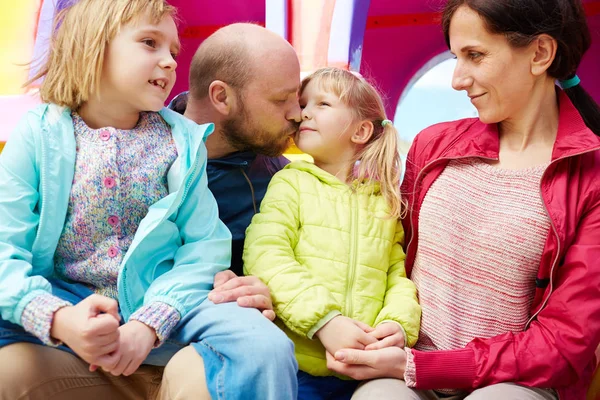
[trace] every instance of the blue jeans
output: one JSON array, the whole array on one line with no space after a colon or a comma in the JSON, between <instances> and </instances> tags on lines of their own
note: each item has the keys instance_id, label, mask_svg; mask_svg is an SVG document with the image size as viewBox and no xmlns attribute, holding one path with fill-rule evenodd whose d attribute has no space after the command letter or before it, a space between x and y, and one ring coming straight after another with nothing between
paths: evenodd
<instances>
[{"instance_id":1,"label":"blue jeans","mask_svg":"<svg viewBox=\"0 0 600 400\"><path fill-rule=\"evenodd\" d=\"M204 360L208 389L213 399L296 399L297 391L297 365L294 355L293 344L279 328L264 317L258 310L239 307L236 303L215 304L206 300L182 319L162 346L151 351L144 363L164 367L174 354L185 346L191 344ZM19 342L42 344L36 337L24 331L22 327L0 319L0 347ZM76 304L94 292L82 284L71 284L56 280L51 280L54 295ZM59 346L61 350L72 352L67 346Z\"/></svg>"},{"instance_id":2,"label":"blue jeans","mask_svg":"<svg viewBox=\"0 0 600 400\"><path fill-rule=\"evenodd\" d=\"M350 400L353 393L360 383L360 381L350 380L343 380L333 376L313 376L303 371L298 371L298 400Z\"/></svg>"}]
</instances>

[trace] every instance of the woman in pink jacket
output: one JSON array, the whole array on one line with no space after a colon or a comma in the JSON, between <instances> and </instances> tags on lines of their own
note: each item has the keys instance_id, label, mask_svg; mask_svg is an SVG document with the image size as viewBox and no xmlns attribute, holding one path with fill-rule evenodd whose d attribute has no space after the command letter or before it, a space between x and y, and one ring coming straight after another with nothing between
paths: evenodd
<instances>
[{"instance_id":1,"label":"woman in pink jacket","mask_svg":"<svg viewBox=\"0 0 600 400\"><path fill-rule=\"evenodd\" d=\"M329 362L329 368L357 379L390 378L371 381L358 389L353 398L422 399L584 399L596 364L594 352L600 341L600 142L600 112L595 102L586 94L575 72L591 41L581 0L449 0L443 14L443 27L448 46L457 59L452 86L457 90L465 90L479 113L479 118L445 123L428 128L418 135L409 153L403 191L410 206L405 220L407 268L418 289L423 312L421 333L415 349L341 350Z\"/></svg>"}]
</instances>

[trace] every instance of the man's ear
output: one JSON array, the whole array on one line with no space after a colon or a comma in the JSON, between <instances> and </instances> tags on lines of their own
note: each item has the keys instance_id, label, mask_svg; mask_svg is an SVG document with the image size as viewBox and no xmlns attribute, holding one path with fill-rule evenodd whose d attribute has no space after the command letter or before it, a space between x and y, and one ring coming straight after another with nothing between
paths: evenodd
<instances>
[{"instance_id":1,"label":"man's ear","mask_svg":"<svg viewBox=\"0 0 600 400\"><path fill-rule=\"evenodd\" d=\"M353 134L351 138L351 141L356 144L363 145L367 143L373 135L374 127L373 122L365 120L361 122L357 129Z\"/></svg>"},{"instance_id":2,"label":"man's ear","mask_svg":"<svg viewBox=\"0 0 600 400\"><path fill-rule=\"evenodd\" d=\"M556 56L557 48L557 44L556 39L546 34L542 34L530 44L533 46L534 55L531 64L531 73L535 76L539 76L545 73L550 68Z\"/></svg>"},{"instance_id":3,"label":"man's ear","mask_svg":"<svg viewBox=\"0 0 600 400\"><path fill-rule=\"evenodd\" d=\"M229 115L235 106L234 102L236 97L233 92L233 88L226 83L219 80L215 80L210 84L208 92L210 101L214 108L221 114L225 116Z\"/></svg>"}]
</instances>

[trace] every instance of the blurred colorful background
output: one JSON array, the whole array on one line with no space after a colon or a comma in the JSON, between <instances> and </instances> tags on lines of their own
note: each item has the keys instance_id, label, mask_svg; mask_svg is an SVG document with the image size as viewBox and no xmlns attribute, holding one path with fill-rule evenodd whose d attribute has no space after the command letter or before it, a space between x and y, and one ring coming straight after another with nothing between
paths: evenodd
<instances>
[{"instance_id":1,"label":"blurred colorful background","mask_svg":"<svg viewBox=\"0 0 600 400\"><path fill-rule=\"evenodd\" d=\"M321 66L332 65L357 70L376 83L386 98L388 115L392 119L400 113L403 100L408 98L409 89L423 87L417 83L428 71L447 75L441 77L442 85L435 88L438 95L433 99L430 92L422 91L423 104L414 103L408 114L418 125L406 125L408 132L403 132L402 121L398 122L404 147L408 146L417 129L444 119L459 118L472 111L453 112L455 101L444 97L445 92L451 93L449 78L451 67L433 68L450 58L444 43L439 22L439 12L444 0L223 0L216 2L209 0L171 0L172 4L178 7L181 20L180 29L183 51L179 59L178 78L172 96L186 89L189 62L197 46L214 31L227 24L240 21L255 22L277 32L290 41L298 53L303 72L307 73ZM74 0L0 0L0 114L0 149L21 116L39 102L34 87L23 88L24 84L45 59L54 14ZM600 0L584 0L591 30L594 36L592 49L588 52L579 72L585 87L600 103ZM451 110L436 117L436 110L428 106L426 97L437 101L441 108Z\"/></svg>"}]
</instances>

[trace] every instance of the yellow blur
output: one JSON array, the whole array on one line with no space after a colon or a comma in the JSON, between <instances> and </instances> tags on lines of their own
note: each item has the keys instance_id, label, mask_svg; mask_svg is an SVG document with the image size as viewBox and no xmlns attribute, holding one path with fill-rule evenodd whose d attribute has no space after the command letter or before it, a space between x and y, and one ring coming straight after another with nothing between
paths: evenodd
<instances>
[{"instance_id":1,"label":"yellow blur","mask_svg":"<svg viewBox=\"0 0 600 400\"><path fill-rule=\"evenodd\" d=\"M29 69L28 65L31 61L37 28L38 18L42 0L0 0L0 96L21 94L26 91L21 86L27 81Z\"/></svg>"}]
</instances>

